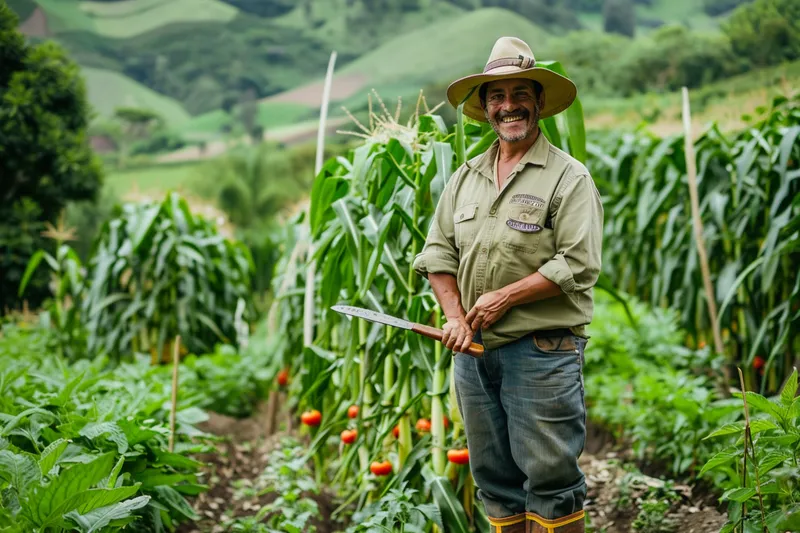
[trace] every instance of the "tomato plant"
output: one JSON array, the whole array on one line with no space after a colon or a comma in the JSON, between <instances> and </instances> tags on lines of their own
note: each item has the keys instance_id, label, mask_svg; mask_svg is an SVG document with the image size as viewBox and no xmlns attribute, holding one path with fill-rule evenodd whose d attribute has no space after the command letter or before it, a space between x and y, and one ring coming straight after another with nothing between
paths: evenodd
<instances>
[{"instance_id":1,"label":"tomato plant","mask_svg":"<svg viewBox=\"0 0 800 533\"><path fill-rule=\"evenodd\" d=\"M353 419L357 418L359 411L359 409L357 405L353 405L349 407L348 412L348 417L352 419Z\"/></svg>"},{"instance_id":2,"label":"tomato plant","mask_svg":"<svg viewBox=\"0 0 800 533\"><path fill-rule=\"evenodd\" d=\"M422 418L417 421L416 426L415 425L417 431L421 433L426 433L431 431L431 424L430 419Z\"/></svg>"}]
</instances>

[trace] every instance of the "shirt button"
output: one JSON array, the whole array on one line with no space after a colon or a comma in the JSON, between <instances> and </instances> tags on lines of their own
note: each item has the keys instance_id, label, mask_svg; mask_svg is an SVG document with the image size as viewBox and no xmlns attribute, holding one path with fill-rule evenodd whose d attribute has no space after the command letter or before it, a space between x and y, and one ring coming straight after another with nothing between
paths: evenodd
<instances>
[{"instance_id":1,"label":"shirt button","mask_svg":"<svg viewBox=\"0 0 800 533\"><path fill-rule=\"evenodd\" d=\"M487 251L487 248L484 248L480 251L483 253L487 253L488 249Z\"/></svg>"},{"instance_id":2,"label":"shirt button","mask_svg":"<svg viewBox=\"0 0 800 533\"><path fill-rule=\"evenodd\" d=\"M494 209L491 209L490 214L494 215L496 213L496 209L492 208Z\"/></svg>"},{"instance_id":3,"label":"shirt button","mask_svg":"<svg viewBox=\"0 0 800 533\"><path fill-rule=\"evenodd\" d=\"M460 219L463 219L464 218L464 214L463 213L460 215Z\"/></svg>"}]
</instances>

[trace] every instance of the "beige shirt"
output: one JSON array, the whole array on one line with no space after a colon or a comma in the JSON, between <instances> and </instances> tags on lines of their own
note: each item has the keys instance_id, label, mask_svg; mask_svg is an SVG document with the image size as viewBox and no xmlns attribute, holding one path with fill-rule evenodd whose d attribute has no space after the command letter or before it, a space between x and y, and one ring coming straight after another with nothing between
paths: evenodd
<instances>
[{"instance_id":1,"label":"beige shirt","mask_svg":"<svg viewBox=\"0 0 800 533\"><path fill-rule=\"evenodd\" d=\"M533 331L569 327L576 335L585 335L585 325L591 321L593 313L592 289L598 278L601 266L603 211L600 196L588 171L580 162L554 146L540 133L537 140L506 179L502 190L498 190L495 163L500 148L497 140L486 152L460 166L447 183L437 206L423 250L414 258L413 267L417 273L427 278L428 273L450 273L456 277L464 309L468 312L482 294L502 288L536 272L560 286L564 294L551 298L513 307L496 323L482 330L482 343L491 350Z\"/></svg>"}]
</instances>

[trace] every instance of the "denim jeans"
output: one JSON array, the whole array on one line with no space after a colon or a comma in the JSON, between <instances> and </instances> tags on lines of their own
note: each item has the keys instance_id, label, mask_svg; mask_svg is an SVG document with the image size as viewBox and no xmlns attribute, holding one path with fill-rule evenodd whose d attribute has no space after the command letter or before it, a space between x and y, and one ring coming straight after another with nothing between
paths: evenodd
<instances>
[{"instance_id":1,"label":"denim jeans","mask_svg":"<svg viewBox=\"0 0 800 533\"><path fill-rule=\"evenodd\" d=\"M494 350L485 350L483 358L475 358L462 353L455 353L455 383L458 405L464 424L470 455L470 468L488 517L499 518L532 511L547 519L559 518L581 510L586 496L585 476L578 466L578 458L584 450L586 431L586 415L582 369L586 339L572 335L547 339L535 338L530 334ZM480 331L475 337L475 342L480 342Z\"/></svg>"}]
</instances>

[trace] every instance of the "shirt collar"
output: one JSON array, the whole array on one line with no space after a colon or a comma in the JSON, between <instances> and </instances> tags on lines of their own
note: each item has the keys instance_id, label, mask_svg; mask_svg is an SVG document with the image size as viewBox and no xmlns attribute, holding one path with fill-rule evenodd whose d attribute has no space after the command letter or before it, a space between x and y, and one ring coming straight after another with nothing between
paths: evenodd
<instances>
[{"instance_id":1,"label":"shirt collar","mask_svg":"<svg viewBox=\"0 0 800 533\"><path fill-rule=\"evenodd\" d=\"M517 166L517 168L522 169L528 164L545 167L548 159L550 143L540 128L536 141L523 156ZM499 151L499 139L496 139L488 149L480 156L471 162L467 161L467 167L476 170L491 180L493 180L493 173L494 163Z\"/></svg>"}]
</instances>

